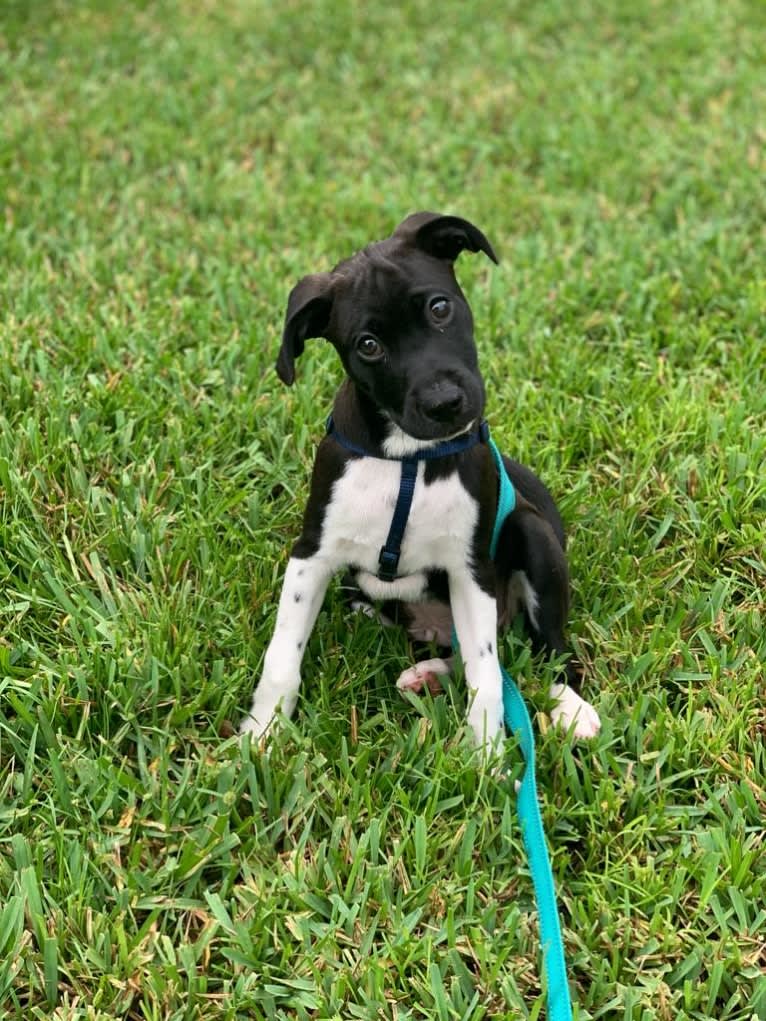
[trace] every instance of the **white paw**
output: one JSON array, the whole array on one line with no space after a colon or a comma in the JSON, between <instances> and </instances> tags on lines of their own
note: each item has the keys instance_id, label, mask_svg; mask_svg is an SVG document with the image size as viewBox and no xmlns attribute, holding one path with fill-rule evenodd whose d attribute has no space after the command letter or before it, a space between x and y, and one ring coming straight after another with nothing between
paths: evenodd
<instances>
[{"instance_id":1,"label":"white paw","mask_svg":"<svg viewBox=\"0 0 766 1021\"><path fill-rule=\"evenodd\" d=\"M432 694L437 694L442 690L438 677L449 675L450 667L446 660L437 658L417 663L412 667L402 672L397 681L397 687L401 691L421 692L426 686Z\"/></svg>"},{"instance_id":2,"label":"white paw","mask_svg":"<svg viewBox=\"0 0 766 1021\"><path fill-rule=\"evenodd\" d=\"M481 751L484 760L488 761L496 756L502 748L505 735L502 696L499 686L497 691L471 691L471 700L467 716L467 721L473 734L474 742Z\"/></svg>"},{"instance_id":3,"label":"white paw","mask_svg":"<svg viewBox=\"0 0 766 1021\"><path fill-rule=\"evenodd\" d=\"M376 611L374 606L367 602L362 600L352 600L350 605L353 612L359 613L360 612L366 616L373 619L376 617Z\"/></svg>"},{"instance_id":4,"label":"white paw","mask_svg":"<svg viewBox=\"0 0 766 1021\"><path fill-rule=\"evenodd\" d=\"M503 756L505 729L500 719L494 720L494 714L485 714L477 719L475 714L469 713L468 721L470 737L479 754L482 767L500 775L505 775L507 764Z\"/></svg>"},{"instance_id":5,"label":"white paw","mask_svg":"<svg viewBox=\"0 0 766 1021\"><path fill-rule=\"evenodd\" d=\"M254 693L252 705L249 712L242 720L239 727L239 734L249 734L256 738L260 738L271 728L275 721L275 715L279 710L287 719L292 715L297 701L299 678L286 683L261 682Z\"/></svg>"},{"instance_id":6,"label":"white paw","mask_svg":"<svg viewBox=\"0 0 766 1021\"><path fill-rule=\"evenodd\" d=\"M258 739L264 735L268 729L271 719L265 724L251 714L247 714L241 721L238 730L240 735L249 734Z\"/></svg>"},{"instance_id":7,"label":"white paw","mask_svg":"<svg viewBox=\"0 0 766 1021\"><path fill-rule=\"evenodd\" d=\"M554 685L551 689L551 697L557 702L551 711L551 718L554 725L559 726L568 731L574 726L573 731L575 738L582 740L593 738L598 734L601 724L599 716L595 708L582 698L571 688L567 685Z\"/></svg>"},{"instance_id":8,"label":"white paw","mask_svg":"<svg viewBox=\"0 0 766 1021\"><path fill-rule=\"evenodd\" d=\"M353 612L363 614L369 618L375 620L383 627L394 627L394 622L368 602L363 600L352 600L350 605Z\"/></svg>"}]
</instances>

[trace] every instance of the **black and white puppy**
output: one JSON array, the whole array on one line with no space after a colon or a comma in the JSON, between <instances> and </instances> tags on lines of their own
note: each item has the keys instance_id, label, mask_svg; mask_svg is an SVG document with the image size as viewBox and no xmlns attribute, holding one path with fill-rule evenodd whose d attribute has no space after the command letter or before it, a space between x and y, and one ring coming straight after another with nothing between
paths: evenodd
<instances>
[{"instance_id":1,"label":"black and white puppy","mask_svg":"<svg viewBox=\"0 0 766 1021\"><path fill-rule=\"evenodd\" d=\"M535 648L557 657L568 652L563 638L570 594L562 522L550 493L532 471L509 459L504 460L517 492L516 507L504 525L494 563L489 551L498 497L498 475L489 447L481 442L460 453L418 463L414 493L395 579L385 581L378 576L380 550L386 541L399 491L401 458L477 429L484 413L485 387L478 366L471 311L455 277L452 266L460 251L483 252L496 263L494 249L479 228L461 218L423 212L405 218L391 237L368 246L330 271L304 277L290 293L277 372L286 385L295 382L295 362L308 338L324 337L336 348L347 374L332 407L335 428L356 452L329 433L319 443L301 535L288 562L274 632L242 731L262 735L279 709L289 716L297 703L302 656L332 574L347 567L355 585L367 598L384 603L385 614L406 623L413 637L448 647L454 623L470 695L468 721L478 743L490 746L502 731L502 684L497 652L497 632L507 627L519 609L524 612ZM571 655L552 689L553 719L583 738L597 734L600 724L596 711L577 694L580 669ZM428 659L403 671L398 687L417 689L450 670L449 660Z\"/></svg>"}]
</instances>

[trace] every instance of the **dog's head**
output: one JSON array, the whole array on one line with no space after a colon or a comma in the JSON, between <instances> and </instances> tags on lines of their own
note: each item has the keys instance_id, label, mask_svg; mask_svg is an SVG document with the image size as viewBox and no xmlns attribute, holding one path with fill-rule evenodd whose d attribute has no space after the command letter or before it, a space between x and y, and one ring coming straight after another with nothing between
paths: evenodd
<instances>
[{"instance_id":1,"label":"dog's head","mask_svg":"<svg viewBox=\"0 0 766 1021\"><path fill-rule=\"evenodd\" d=\"M288 386L295 380L295 362L308 338L324 337L334 345L350 378L377 408L405 433L420 440L443 439L460 433L483 414L484 388L477 361L471 311L455 277L452 264L461 251L481 251L497 263L491 244L479 229L462 218L423 212L411 215L400 224L390 238L372 244L328 272L303 277L290 294L276 372Z\"/></svg>"}]
</instances>

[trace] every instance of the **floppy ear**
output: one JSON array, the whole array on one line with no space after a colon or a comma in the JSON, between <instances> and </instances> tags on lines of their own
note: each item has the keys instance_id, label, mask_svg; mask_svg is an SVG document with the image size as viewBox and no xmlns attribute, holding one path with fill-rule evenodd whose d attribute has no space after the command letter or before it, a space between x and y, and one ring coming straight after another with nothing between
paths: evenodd
<instances>
[{"instance_id":1,"label":"floppy ear","mask_svg":"<svg viewBox=\"0 0 766 1021\"><path fill-rule=\"evenodd\" d=\"M295 359L303 353L305 339L323 336L328 325L333 300L331 276L328 272L306 276L294 287L289 296L282 341L276 365L276 370L281 380L288 385L292 385L295 379Z\"/></svg>"},{"instance_id":2,"label":"floppy ear","mask_svg":"<svg viewBox=\"0 0 766 1021\"><path fill-rule=\"evenodd\" d=\"M405 237L415 246L433 256L453 262L463 249L474 252L483 251L494 263L499 261L488 239L475 225L459 217L427 212L419 212L409 216L396 228L395 235Z\"/></svg>"}]
</instances>

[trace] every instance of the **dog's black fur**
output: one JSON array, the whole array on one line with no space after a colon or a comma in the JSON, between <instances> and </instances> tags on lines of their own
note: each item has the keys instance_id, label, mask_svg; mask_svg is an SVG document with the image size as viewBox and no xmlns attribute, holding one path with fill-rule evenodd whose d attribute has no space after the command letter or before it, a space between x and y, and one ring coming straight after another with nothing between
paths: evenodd
<instances>
[{"instance_id":1,"label":"dog's black fur","mask_svg":"<svg viewBox=\"0 0 766 1021\"><path fill-rule=\"evenodd\" d=\"M406 219L390 238L372 244L326 273L306 277L291 291L276 372L288 386L295 381L295 359L303 352L305 339L322 336L335 346L348 375L335 398L332 416L341 433L372 454L381 456L390 419L417 439L436 439L445 431L438 398L455 387L461 401L459 414L449 422L452 433L483 416L486 392L477 361L471 310L455 277L452 263L461 251L483 252L495 263L499 259L482 231L462 219L421 212ZM474 538L472 564L477 583L497 599L499 628L506 629L519 608L510 582L516 572L524 571L539 600L537 628L525 614L534 648L559 656L567 652L564 630L569 607L569 586L563 523L551 493L532 471L506 456L504 462L517 493L516 507L501 532L495 565L487 557L497 502L497 474L487 447L480 445L461 455L426 463L425 483L457 471L464 487L475 497L482 511ZM331 487L352 455L329 436L318 449L302 535L292 552L303 558L316 553ZM354 351L354 340L368 332L384 343L388 362L382 367L365 364ZM446 326L430 323L422 307L429 297L449 296L455 310ZM429 596L448 603L447 579L442 571L429 572ZM567 683L579 691L581 668L571 655L565 665ZM408 623L407 607L392 601L383 608L388 617ZM423 358L423 325L438 339ZM436 404L436 414L420 411L420 405Z\"/></svg>"},{"instance_id":2,"label":"dog's black fur","mask_svg":"<svg viewBox=\"0 0 766 1021\"><path fill-rule=\"evenodd\" d=\"M478 228L462 218L420 212L405 219L390 238L369 245L328 272L305 276L290 293L277 372L288 386L295 381L295 364L308 338L321 337L333 343L348 374L334 401L333 418L339 432L374 458L406 453L405 448L440 441L475 427L484 415L485 388L478 364L471 311L453 273L453 262L462 251L481 252L497 262L492 245ZM506 628L519 607L520 576L527 599L521 601L535 648L556 657L567 656L561 681L578 690L580 667L568 650L563 636L570 600L563 524L551 494L531 470L508 458L504 460L517 494L516 506L503 527L495 561L490 560L489 549L497 503L498 479L491 453L484 443L464 452L425 463L424 485L455 475L479 508L466 565L479 589L496 600L498 629ZM326 512L350 461L358 457L329 434L319 443L301 535L291 558L309 565L322 548ZM269 723L263 717L277 702L263 688L283 685L288 712L297 695L294 664L290 669L291 679L283 684L276 651L267 667L245 727L261 733ZM450 603L449 580L441 563L420 565L428 583L417 598ZM386 609L405 623L411 619L410 611L393 598ZM360 585L360 574L370 578L370 564L345 564ZM281 602L277 630L291 628L286 608ZM297 649L302 653L306 635L295 630Z\"/></svg>"}]
</instances>

